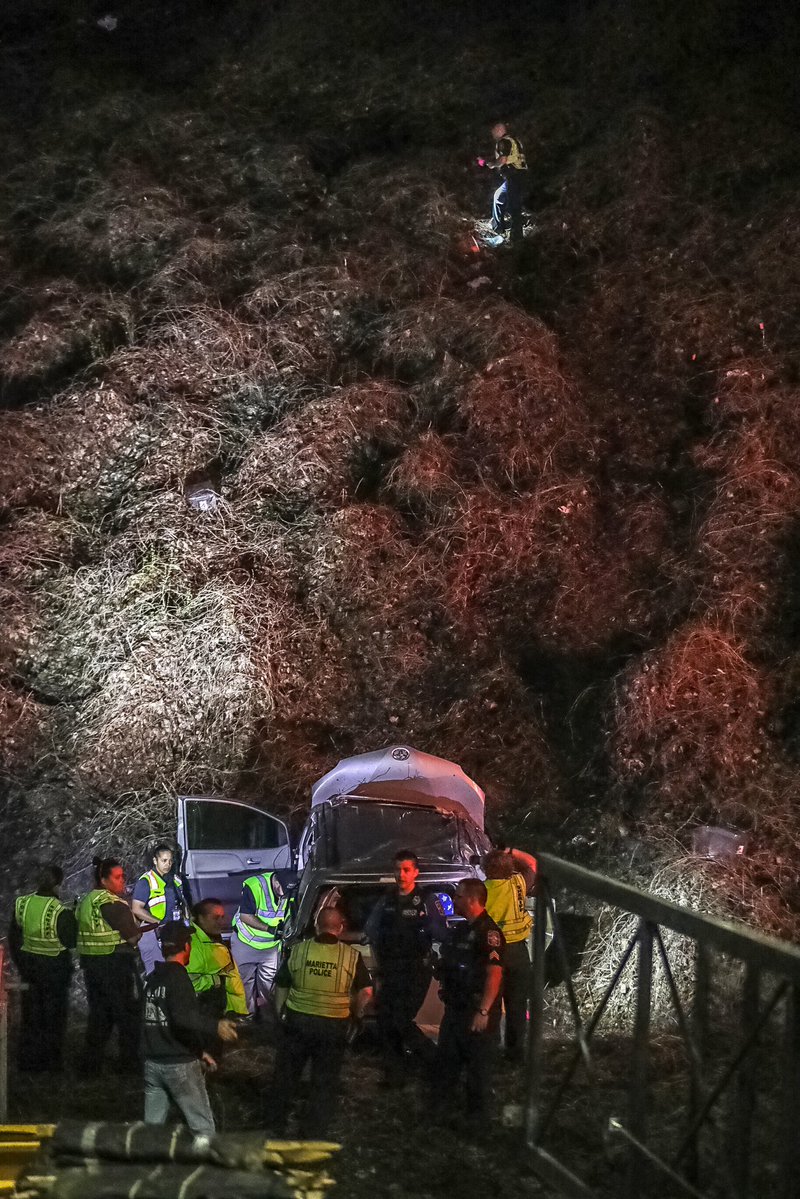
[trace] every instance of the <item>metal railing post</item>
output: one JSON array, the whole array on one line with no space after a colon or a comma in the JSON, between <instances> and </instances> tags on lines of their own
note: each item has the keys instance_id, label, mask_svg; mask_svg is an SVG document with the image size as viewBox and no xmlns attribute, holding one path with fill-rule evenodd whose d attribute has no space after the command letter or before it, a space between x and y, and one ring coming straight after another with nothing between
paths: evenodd
<instances>
[{"instance_id":1,"label":"metal railing post","mask_svg":"<svg viewBox=\"0 0 800 1199\"><path fill-rule=\"evenodd\" d=\"M733 1094L734 1110L731 1125L731 1147L729 1158L733 1165L731 1189L737 1199L747 1199L750 1194L751 1168L751 1145L752 1125L755 1106L756 1072L756 1044L754 1039L751 1051L740 1062ZM741 1018L741 1029L743 1041L756 1037L759 1028L760 988L760 968L747 962L742 995Z\"/></svg>"},{"instance_id":2,"label":"metal railing post","mask_svg":"<svg viewBox=\"0 0 800 1199\"><path fill-rule=\"evenodd\" d=\"M543 1032L545 973L546 931L548 905L545 879L538 874L534 910L532 975L527 1047L527 1067L528 1079L526 1125L527 1144L533 1148L537 1140L543 1103Z\"/></svg>"},{"instance_id":3,"label":"metal railing post","mask_svg":"<svg viewBox=\"0 0 800 1199\"><path fill-rule=\"evenodd\" d=\"M696 945L695 986L691 1020L696 1059L690 1062L690 1070L688 1125L692 1131L688 1149L687 1178L696 1187L700 1180L700 1158L699 1145L700 1131L696 1126L696 1120L703 1101L702 1079L708 1051L709 1018L710 954L706 945L698 941Z\"/></svg>"},{"instance_id":4,"label":"metal railing post","mask_svg":"<svg viewBox=\"0 0 800 1199\"><path fill-rule=\"evenodd\" d=\"M800 1136L798 1132L798 1113L800 1109L800 986L794 986L787 992L785 1000L785 1026L782 1098L781 1144L779 1148L779 1157L781 1161L781 1184L780 1199L796 1199L800 1192Z\"/></svg>"},{"instance_id":5,"label":"metal railing post","mask_svg":"<svg viewBox=\"0 0 800 1199\"><path fill-rule=\"evenodd\" d=\"M0 944L0 1123L5 1123L8 1118L8 993L6 987L6 960L5 947Z\"/></svg>"},{"instance_id":6,"label":"metal railing post","mask_svg":"<svg viewBox=\"0 0 800 1199\"><path fill-rule=\"evenodd\" d=\"M649 1042L652 990L654 927L649 921L641 920L638 937L637 986L633 1036L632 1068L628 1122L631 1135L641 1146L646 1144L648 1121L648 1104ZM633 1144L629 1154L626 1193L628 1199L634 1199L647 1192L647 1177L649 1173L643 1156Z\"/></svg>"}]
</instances>

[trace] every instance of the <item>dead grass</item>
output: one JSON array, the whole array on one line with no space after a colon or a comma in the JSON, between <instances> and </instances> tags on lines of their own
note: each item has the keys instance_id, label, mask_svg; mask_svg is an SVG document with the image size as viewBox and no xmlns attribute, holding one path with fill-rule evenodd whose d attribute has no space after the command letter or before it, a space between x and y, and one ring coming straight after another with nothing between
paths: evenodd
<instances>
[{"instance_id":1,"label":"dead grass","mask_svg":"<svg viewBox=\"0 0 800 1199\"><path fill-rule=\"evenodd\" d=\"M752 660L745 645L716 621L698 619L680 628L662 648L648 654L622 677L617 694L616 724L612 744L616 776L629 788L652 783L657 787L665 818L683 823L714 818L726 794L735 797L745 781L763 769L762 759L767 747L765 720L771 699L770 679Z\"/></svg>"},{"instance_id":2,"label":"dead grass","mask_svg":"<svg viewBox=\"0 0 800 1199\"><path fill-rule=\"evenodd\" d=\"M775 80L737 75L737 94L702 91L675 45L679 35L651 14L631 31L601 6L565 32L558 24L449 23L439 8L418 6L417 17L345 3L332 30L319 4L256 21L202 51L196 37L135 63L121 38L113 43L114 89L92 59L80 75L65 61L35 123L3 126L8 165L0 192L0 377L13 410L2 414L1 656L11 728L27 730L9 796L37 821L65 795L73 821L90 812L97 837L140 842L165 793L214 785L296 806L335 757L402 737L460 761L480 777L507 825L575 831L594 804L612 828L617 807L639 814L651 833L676 833L705 818L747 823L754 837L750 873L724 875L739 907L772 927L793 928L796 766L798 460L794 152L785 115L761 101ZM513 41L503 92L530 153L530 235L518 254L472 251L471 230L491 190L468 163L483 149L482 112L497 104L495 43ZM191 512L184 488L204 476L221 496L216 513ZM523 678L526 652L552 665L544 683ZM159 80L160 54L179 72Z\"/></svg>"}]
</instances>

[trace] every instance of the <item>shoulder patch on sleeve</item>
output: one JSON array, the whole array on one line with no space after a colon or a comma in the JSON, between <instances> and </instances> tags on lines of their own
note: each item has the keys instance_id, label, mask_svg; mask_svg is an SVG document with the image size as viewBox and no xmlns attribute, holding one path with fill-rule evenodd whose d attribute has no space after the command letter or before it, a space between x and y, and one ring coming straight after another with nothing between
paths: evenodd
<instances>
[{"instance_id":1,"label":"shoulder patch on sleeve","mask_svg":"<svg viewBox=\"0 0 800 1199\"><path fill-rule=\"evenodd\" d=\"M493 948L499 948L501 944L501 936L498 931L490 930L487 933L487 944Z\"/></svg>"}]
</instances>

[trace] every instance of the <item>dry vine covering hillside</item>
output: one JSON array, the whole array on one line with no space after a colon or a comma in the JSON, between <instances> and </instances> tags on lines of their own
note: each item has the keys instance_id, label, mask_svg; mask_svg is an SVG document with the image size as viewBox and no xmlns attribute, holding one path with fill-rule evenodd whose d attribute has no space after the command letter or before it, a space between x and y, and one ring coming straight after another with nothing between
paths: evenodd
<instances>
[{"instance_id":1,"label":"dry vine covering hillside","mask_svg":"<svg viewBox=\"0 0 800 1199\"><path fill-rule=\"evenodd\" d=\"M756 14L747 3L651 5L508 3L500 19L475 3L237 0L228 4L120 0L103 8L84 0L7 0L1 19L3 180L0 184L0 588L0 695L4 822L19 872L48 852L80 869L92 848L136 853L153 834L169 834L176 792L260 796L285 813L301 810L311 782L341 756L400 740L455 759L486 787L496 834L559 847L594 847L594 860L621 871L634 843L683 854L698 823L730 825L748 836L744 858L714 867L712 886L769 930L793 933L800 908L797 794L800 784L800 425L798 421L797 24L789 4ZM528 229L520 251L485 250L473 236L492 186L473 163L498 115L510 120L529 148Z\"/></svg>"}]
</instances>

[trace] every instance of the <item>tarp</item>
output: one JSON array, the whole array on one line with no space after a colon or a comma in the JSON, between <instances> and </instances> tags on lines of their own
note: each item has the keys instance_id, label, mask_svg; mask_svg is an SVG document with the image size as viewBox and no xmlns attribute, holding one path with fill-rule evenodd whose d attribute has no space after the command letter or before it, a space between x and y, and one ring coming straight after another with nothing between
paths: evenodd
<instances>
[{"instance_id":1,"label":"tarp","mask_svg":"<svg viewBox=\"0 0 800 1199\"><path fill-rule=\"evenodd\" d=\"M480 787L453 762L404 746L393 746L341 760L336 766L312 786L312 806L329 801L337 796L359 793L357 789L365 784L370 784L369 795L380 799L380 784L414 779L414 789L435 799L440 797L460 803L481 831L484 826L484 794ZM396 791L392 795L391 790L386 793L386 799L399 798Z\"/></svg>"}]
</instances>

